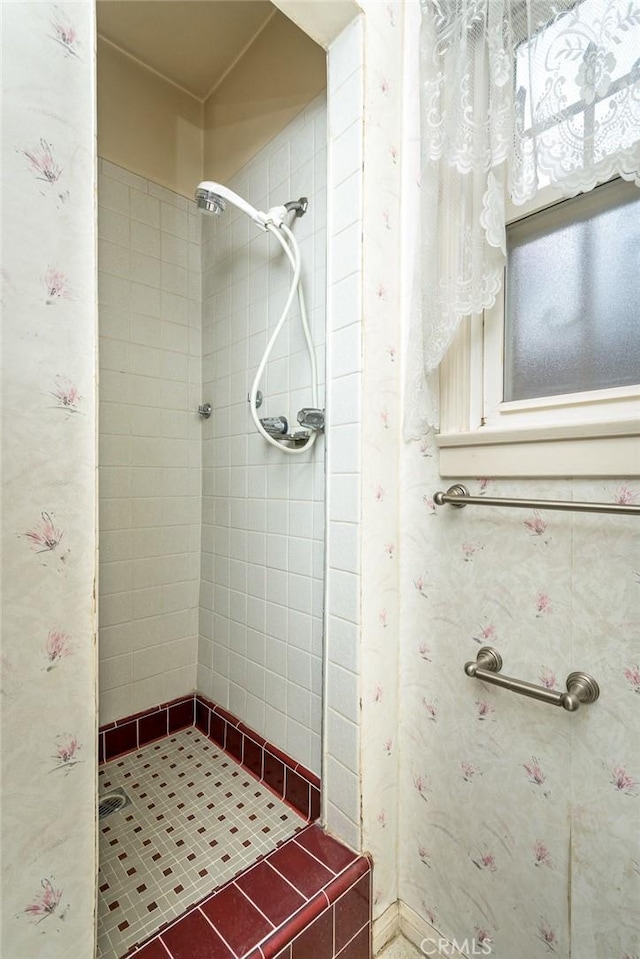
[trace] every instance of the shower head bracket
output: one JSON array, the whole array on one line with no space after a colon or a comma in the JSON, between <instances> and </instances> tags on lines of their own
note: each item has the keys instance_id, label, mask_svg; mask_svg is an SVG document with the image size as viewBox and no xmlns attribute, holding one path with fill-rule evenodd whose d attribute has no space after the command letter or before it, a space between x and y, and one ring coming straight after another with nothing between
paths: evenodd
<instances>
[{"instance_id":1,"label":"shower head bracket","mask_svg":"<svg viewBox=\"0 0 640 959\"><path fill-rule=\"evenodd\" d=\"M307 197L301 197L296 201L289 201L283 205L288 212L294 212L296 217L302 217L307 211L309 202Z\"/></svg>"}]
</instances>

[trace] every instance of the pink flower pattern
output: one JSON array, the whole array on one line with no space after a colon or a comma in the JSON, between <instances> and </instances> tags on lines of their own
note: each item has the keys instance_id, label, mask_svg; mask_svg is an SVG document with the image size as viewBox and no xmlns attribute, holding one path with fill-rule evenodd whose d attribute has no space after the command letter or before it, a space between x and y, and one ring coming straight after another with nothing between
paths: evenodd
<instances>
[{"instance_id":1,"label":"pink flower pattern","mask_svg":"<svg viewBox=\"0 0 640 959\"><path fill-rule=\"evenodd\" d=\"M545 844L540 841L537 841L534 846L534 862L535 866L546 866L551 868L553 864L550 854Z\"/></svg>"},{"instance_id":2,"label":"pink flower pattern","mask_svg":"<svg viewBox=\"0 0 640 959\"><path fill-rule=\"evenodd\" d=\"M430 648L426 642L422 642L418 648L418 652L421 658L422 659L427 662L431 662L430 653Z\"/></svg>"},{"instance_id":3,"label":"pink flower pattern","mask_svg":"<svg viewBox=\"0 0 640 959\"><path fill-rule=\"evenodd\" d=\"M427 849L423 846L418 846L418 854L421 861L424 865L430 868L431 867L430 856Z\"/></svg>"},{"instance_id":4,"label":"pink flower pattern","mask_svg":"<svg viewBox=\"0 0 640 959\"><path fill-rule=\"evenodd\" d=\"M477 767L471 763L463 761L461 763L462 777L465 782L472 782L474 777L479 771Z\"/></svg>"},{"instance_id":5,"label":"pink flower pattern","mask_svg":"<svg viewBox=\"0 0 640 959\"><path fill-rule=\"evenodd\" d=\"M81 399L77 389L72 383L64 378L59 376L56 380L55 388L51 391L51 395L55 398L57 407L66 411L74 413L78 412L78 405Z\"/></svg>"},{"instance_id":6,"label":"pink flower pattern","mask_svg":"<svg viewBox=\"0 0 640 959\"><path fill-rule=\"evenodd\" d=\"M489 944L493 941L488 930L481 927L475 926L475 939L479 945Z\"/></svg>"},{"instance_id":7,"label":"pink flower pattern","mask_svg":"<svg viewBox=\"0 0 640 959\"><path fill-rule=\"evenodd\" d=\"M60 299L69 299L71 296L71 292L66 274L56 268L50 267L47 271L43 279L47 297L47 303L51 304Z\"/></svg>"},{"instance_id":8,"label":"pink flower pattern","mask_svg":"<svg viewBox=\"0 0 640 959\"><path fill-rule=\"evenodd\" d=\"M539 936L545 944L550 952L555 952L555 947L558 943L556 935L547 922L543 918L538 927Z\"/></svg>"},{"instance_id":9,"label":"pink flower pattern","mask_svg":"<svg viewBox=\"0 0 640 959\"><path fill-rule=\"evenodd\" d=\"M625 767L621 766L617 766L613 769L610 781L620 793L634 797L638 795L639 784L627 771Z\"/></svg>"},{"instance_id":10,"label":"pink flower pattern","mask_svg":"<svg viewBox=\"0 0 640 959\"><path fill-rule=\"evenodd\" d=\"M55 913L59 906L63 895L63 890L54 888L50 879L46 878L41 881L42 890L26 907L24 912L34 923L38 923Z\"/></svg>"},{"instance_id":11,"label":"pink flower pattern","mask_svg":"<svg viewBox=\"0 0 640 959\"><path fill-rule=\"evenodd\" d=\"M72 649L69 634L58 630L50 630L47 639L45 646L46 657L48 662L47 671L51 670L72 653Z\"/></svg>"},{"instance_id":12,"label":"pink flower pattern","mask_svg":"<svg viewBox=\"0 0 640 959\"><path fill-rule=\"evenodd\" d=\"M549 525L547 521L543 519L538 510L534 510L534 514L524 520L524 525L532 536L543 537L547 530ZM549 539L544 541L548 543Z\"/></svg>"},{"instance_id":13,"label":"pink flower pattern","mask_svg":"<svg viewBox=\"0 0 640 959\"><path fill-rule=\"evenodd\" d=\"M489 624L486 626L481 628L478 634L473 636L472 640L482 645L486 643L495 641L497 637L497 632L494 624Z\"/></svg>"},{"instance_id":14,"label":"pink flower pattern","mask_svg":"<svg viewBox=\"0 0 640 959\"><path fill-rule=\"evenodd\" d=\"M82 748L76 736L67 735L58 737L56 751L54 757L56 764L55 769L62 769L69 770L79 762L78 751Z\"/></svg>"},{"instance_id":15,"label":"pink flower pattern","mask_svg":"<svg viewBox=\"0 0 640 959\"><path fill-rule=\"evenodd\" d=\"M464 562L472 562L475 555L478 551L484 549L484 546L480 544L471 542L465 542L461 544L461 548L463 555Z\"/></svg>"},{"instance_id":16,"label":"pink flower pattern","mask_svg":"<svg viewBox=\"0 0 640 959\"><path fill-rule=\"evenodd\" d=\"M426 494L422 496L422 501L427 508L430 515L436 515L436 509L435 504L432 498Z\"/></svg>"},{"instance_id":17,"label":"pink flower pattern","mask_svg":"<svg viewBox=\"0 0 640 959\"><path fill-rule=\"evenodd\" d=\"M53 39L61 45L65 50L66 55L78 56L77 49L79 43L76 30L72 25L64 13L56 7L54 17L49 21L53 30Z\"/></svg>"},{"instance_id":18,"label":"pink flower pattern","mask_svg":"<svg viewBox=\"0 0 640 959\"><path fill-rule=\"evenodd\" d=\"M430 791L427 778L422 775L414 775L413 782L414 787L421 798L427 801L427 793Z\"/></svg>"},{"instance_id":19,"label":"pink flower pattern","mask_svg":"<svg viewBox=\"0 0 640 959\"><path fill-rule=\"evenodd\" d=\"M414 586L418 593L426 598L427 598L426 589L426 574L417 577L414 581Z\"/></svg>"},{"instance_id":20,"label":"pink flower pattern","mask_svg":"<svg viewBox=\"0 0 640 959\"><path fill-rule=\"evenodd\" d=\"M391 363L395 363L397 352L396 347L392 345L386 346L386 352L388 355Z\"/></svg>"},{"instance_id":21,"label":"pink flower pattern","mask_svg":"<svg viewBox=\"0 0 640 959\"><path fill-rule=\"evenodd\" d=\"M539 761L536 757L532 757L531 763L524 763L522 767L526 770L527 777L531 783L537 786L543 785L546 780L546 776L542 770Z\"/></svg>"},{"instance_id":22,"label":"pink flower pattern","mask_svg":"<svg viewBox=\"0 0 640 959\"><path fill-rule=\"evenodd\" d=\"M389 559L393 559L395 555L396 549L395 544L389 543L384 545L384 550L387 555Z\"/></svg>"},{"instance_id":23,"label":"pink flower pattern","mask_svg":"<svg viewBox=\"0 0 640 959\"><path fill-rule=\"evenodd\" d=\"M436 704L432 702L428 701L423 696L422 701L427 717L430 721L437 722L438 710Z\"/></svg>"},{"instance_id":24,"label":"pink flower pattern","mask_svg":"<svg viewBox=\"0 0 640 959\"><path fill-rule=\"evenodd\" d=\"M625 485L621 485L617 490L614 496L614 503L621 505L632 505L636 503L638 498L638 495L636 491Z\"/></svg>"},{"instance_id":25,"label":"pink flower pattern","mask_svg":"<svg viewBox=\"0 0 640 959\"><path fill-rule=\"evenodd\" d=\"M379 612L378 618L380 623L383 628L388 628L388 612L386 608L382 608Z\"/></svg>"},{"instance_id":26,"label":"pink flower pattern","mask_svg":"<svg viewBox=\"0 0 640 959\"><path fill-rule=\"evenodd\" d=\"M63 537L63 531L57 528L50 513L44 512L41 515L42 521L31 530L27 531L25 535L30 540L32 547L38 553L42 553L56 550Z\"/></svg>"},{"instance_id":27,"label":"pink flower pattern","mask_svg":"<svg viewBox=\"0 0 640 959\"><path fill-rule=\"evenodd\" d=\"M547 593L543 592L538 592L535 601L536 616L538 618L551 612L552 608L551 600Z\"/></svg>"},{"instance_id":28,"label":"pink flower pattern","mask_svg":"<svg viewBox=\"0 0 640 959\"><path fill-rule=\"evenodd\" d=\"M476 718L481 721L486 720L495 711L495 707L490 703L480 700L475 702L476 709L477 711Z\"/></svg>"},{"instance_id":29,"label":"pink flower pattern","mask_svg":"<svg viewBox=\"0 0 640 959\"><path fill-rule=\"evenodd\" d=\"M633 691L640 694L640 667L636 664L633 666L629 667L624 670L624 675L630 686Z\"/></svg>"},{"instance_id":30,"label":"pink flower pattern","mask_svg":"<svg viewBox=\"0 0 640 959\"><path fill-rule=\"evenodd\" d=\"M477 858L472 858L472 861L477 868L482 870L486 870L490 872L495 872L496 870L495 858L493 854L489 853L480 854Z\"/></svg>"},{"instance_id":31,"label":"pink flower pattern","mask_svg":"<svg viewBox=\"0 0 640 959\"><path fill-rule=\"evenodd\" d=\"M374 498L377 502L381 502L384 500L386 493L385 489L382 485L378 485L375 490L374 494Z\"/></svg>"},{"instance_id":32,"label":"pink flower pattern","mask_svg":"<svg viewBox=\"0 0 640 959\"><path fill-rule=\"evenodd\" d=\"M421 903L425 915L431 924L431 925L435 926L437 924L438 920L437 912L432 908L427 906L424 900L422 900Z\"/></svg>"},{"instance_id":33,"label":"pink flower pattern","mask_svg":"<svg viewBox=\"0 0 640 959\"><path fill-rule=\"evenodd\" d=\"M36 147L29 150L26 149L21 152L29 161L31 168L37 179L43 180L50 184L55 184L59 179L63 171L56 162L51 145L46 140L41 139Z\"/></svg>"},{"instance_id":34,"label":"pink flower pattern","mask_svg":"<svg viewBox=\"0 0 640 959\"><path fill-rule=\"evenodd\" d=\"M541 685L548 689L554 689L557 685L557 679L555 673L547 667L543 667L539 677Z\"/></svg>"},{"instance_id":35,"label":"pink flower pattern","mask_svg":"<svg viewBox=\"0 0 640 959\"><path fill-rule=\"evenodd\" d=\"M384 741L383 746L384 751L389 757L393 750L393 740L390 738L388 738Z\"/></svg>"}]
</instances>

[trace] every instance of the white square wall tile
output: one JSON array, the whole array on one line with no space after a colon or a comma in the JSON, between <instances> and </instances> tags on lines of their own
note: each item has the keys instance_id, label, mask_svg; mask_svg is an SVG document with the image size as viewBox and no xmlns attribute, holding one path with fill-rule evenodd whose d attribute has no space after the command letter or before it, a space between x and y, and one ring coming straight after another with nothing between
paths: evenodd
<instances>
[{"instance_id":1,"label":"white square wall tile","mask_svg":"<svg viewBox=\"0 0 640 959\"><path fill-rule=\"evenodd\" d=\"M362 258L362 227L360 222L356 222L339 233L334 234L330 249L330 282L335 283L360 271Z\"/></svg>"},{"instance_id":2,"label":"white square wall tile","mask_svg":"<svg viewBox=\"0 0 640 959\"><path fill-rule=\"evenodd\" d=\"M354 72L336 89L332 90L329 113L329 125L330 137L333 139L338 137L354 123L362 117L364 92L363 88L364 78L363 70L359 68Z\"/></svg>"},{"instance_id":3,"label":"white square wall tile","mask_svg":"<svg viewBox=\"0 0 640 959\"><path fill-rule=\"evenodd\" d=\"M322 596L316 577L322 573L324 442L300 459L287 459L267 446L251 427L246 402L251 367L256 367L287 295L290 270L275 246L254 232L248 220L231 212L217 223L196 218L188 201L146 180L119 181L129 192L127 217L122 189L114 188L113 199L104 205L106 241L131 249L130 278L108 276L103 287L114 345L105 352L101 380L115 404L131 408L131 418L114 411L109 421L114 438L129 437L133 466L108 466L100 489L128 500L131 509L110 514L104 557L111 562L113 595L127 594L107 607L108 616L122 618L131 604L131 621L108 627L112 651L131 654L132 675L109 705L127 702L134 712L195 684L299 760L319 771L320 747L319 679L322 662L317 655ZM309 218L294 225L303 243L306 269L314 284L314 325L324 324L326 219L317 203L326 204L326 99L321 95L229 184L263 209L291 198L294 186L311 197ZM290 333L275 347L265 383L275 403L284 405L292 380L288 370ZM306 399L303 373L294 378L291 416ZM194 410L205 399L216 407L209 424L196 419ZM201 515L186 515L191 501L202 503L204 522L200 536ZM324 328L318 328L320 366L324 374ZM119 442L109 441L110 459L122 461ZM126 312L126 323L114 318ZM198 618L201 638L197 653Z\"/></svg>"},{"instance_id":4,"label":"white square wall tile","mask_svg":"<svg viewBox=\"0 0 640 959\"><path fill-rule=\"evenodd\" d=\"M348 77L362 67L363 55L363 17L359 16L356 20L342 31L329 47L328 56L328 84L330 97L339 89Z\"/></svg>"},{"instance_id":5,"label":"white square wall tile","mask_svg":"<svg viewBox=\"0 0 640 959\"><path fill-rule=\"evenodd\" d=\"M330 662L328 669L328 680L327 684L328 696L328 706L353 723L357 723L359 719L359 680L357 675Z\"/></svg>"}]
</instances>

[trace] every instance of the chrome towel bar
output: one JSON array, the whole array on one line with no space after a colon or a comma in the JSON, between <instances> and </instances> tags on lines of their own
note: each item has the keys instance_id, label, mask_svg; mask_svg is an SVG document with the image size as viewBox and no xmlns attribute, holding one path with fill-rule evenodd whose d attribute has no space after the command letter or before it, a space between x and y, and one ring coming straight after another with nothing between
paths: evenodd
<instances>
[{"instance_id":1,"label":"chrome towel bar","mask_svg":"<svg viewBox=\"0 0 640 959\"><path fill-rule=\"evenodd\" d=\"M590 675L580 671L570 673L566 681L567 692L553 690L499 674L503 664L501 655L493 648L488 646L480 648L476 660L465 663L464 670L467 675L531 698L574 712L578 710L581 704L590 704L598 699L600 692L598 684Z\"/></svg>"},{"instance_id":2,"label":"chrome towel bar","mask_svg":"<svg viewBox=\"0 0 640 959\"><path fill-rule=\"evenodd\" d=\"M461 508L467 505L476 505L543 509L580 512L640 515L640 505L623 504L595 503L547 500L534 500L480 496L472 496L462 484L454 484L446 492L440 491L433 494L433 503L438 506L448 504Z\"/></svg>"}]
</instances>

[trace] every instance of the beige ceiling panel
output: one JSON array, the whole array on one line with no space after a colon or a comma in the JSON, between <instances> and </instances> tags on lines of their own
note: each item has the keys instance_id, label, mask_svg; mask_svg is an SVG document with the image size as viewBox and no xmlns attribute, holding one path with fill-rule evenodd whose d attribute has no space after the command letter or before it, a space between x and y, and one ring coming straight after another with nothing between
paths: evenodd
<instances>
[{"instance_id":1,"label":"beige ceiling panel","mask_svg":"<svg viewBox=\"0 0 640 959\"><path fill-rule=\"evenodd\" d=\"M206 179L227 180L275 136L312 100L326 88L326 55L324 50L300 30L279 10L253 44L249 54L241 59L205 103L204 114L204 175Z\"/></svg>"},{"instance_id":2,"label":"beige ceiling panel","mask_svg":"<svg viewBox=\"0 0 640 959\"><path fill-rule=\"evenodd\" d=\"M264 26L275 10L269 0L97 0L98 32L126 52L149 66L200 99L204 100Z\"/></svg>"}]
</instances>

